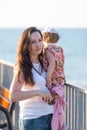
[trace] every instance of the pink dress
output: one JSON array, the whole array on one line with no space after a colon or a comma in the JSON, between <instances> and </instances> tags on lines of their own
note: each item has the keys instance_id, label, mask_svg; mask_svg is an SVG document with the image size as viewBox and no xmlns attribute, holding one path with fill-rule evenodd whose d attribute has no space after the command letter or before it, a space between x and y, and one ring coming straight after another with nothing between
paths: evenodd
<instances>
[{"instance_id":1,"label":"pink dress","mask_svg":"<svg viewBox=\"0 0 87 130\"><path fill-rule=\"evenodd\" d=\"M64 55L63 50L60 46L50 45L49 45L47 49L46 47L43 57L43 65L45 70L47 71L48 65L49 65L48 60L45 53L47 50L53 54L55 59L56 65L53 73L51 77L51 79L52 85L50 90L53 95L58 94L58 96L61 98L54 98L55 103L54 106L54 111L52 119L52 130L67 130L67 128L64 121L64 113L63 109L66 104L65 100L64 99L64 85L65 81L64 70Z\"/></svg>"}]
</instances>

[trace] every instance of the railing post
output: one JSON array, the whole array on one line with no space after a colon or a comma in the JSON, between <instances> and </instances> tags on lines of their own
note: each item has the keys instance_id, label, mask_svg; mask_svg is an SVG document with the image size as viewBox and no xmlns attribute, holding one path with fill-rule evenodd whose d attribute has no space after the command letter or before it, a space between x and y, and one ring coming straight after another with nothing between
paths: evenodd
<instances>
[{"instance_id":1,"label":"railing post","mask_svg":"<svg viewBox=\"0 0 87 130\"><path fill-rule=\"evenodd\" d=\"M87 94L85 94L84 97L84 130L87 130Z\"/></svg>"},{"instance_id":2,"label":"railing post","mask_svg":"<svg viewBox=\"0 0 87 130\"><path fill-rule=\"evenodd\" d=\"M3 84L3 64L0 64L0 83Z\"/></svg>"}]
</instances>

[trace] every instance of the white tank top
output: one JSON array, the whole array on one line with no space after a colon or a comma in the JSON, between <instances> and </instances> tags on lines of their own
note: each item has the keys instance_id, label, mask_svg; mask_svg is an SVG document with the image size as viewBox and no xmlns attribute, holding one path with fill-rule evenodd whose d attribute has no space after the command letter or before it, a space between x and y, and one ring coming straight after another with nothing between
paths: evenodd
<instances>
[{"instance_id":1,"label":"white tank top","mask_svg":"<svg viewBox=\"0 0 87 130\"><path fill-rule=\"evenodd\" d=\"M49 105L48 103L44 102L40 96L35 96L35 97L25 100L19 102L20 110L20 118L23 119L32 119L37 118L41 116L50 114L54 112L54 105ZM42 74L40 75L33 69L32 68L33 77L34 75L35 85L33 87L29 87L29 84L28 86L26 85L22 87L23 92L24 91L31 90L38 90L49 91L46 86L46 79L45 81L46 77L46 72L43 70ZM41 64L34 64L36 63L33 64L36 69L39 69L39 65Z\"/></svg>"}]
</instances>

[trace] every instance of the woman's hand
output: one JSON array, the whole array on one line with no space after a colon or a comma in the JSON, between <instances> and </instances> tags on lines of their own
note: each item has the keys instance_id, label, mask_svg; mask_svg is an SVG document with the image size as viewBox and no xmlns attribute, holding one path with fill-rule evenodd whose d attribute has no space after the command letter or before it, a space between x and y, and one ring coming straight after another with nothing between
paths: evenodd
<instances>
[{"instance_id":1,"label":"woman's hand","mask_svg":"<svg viewBox=\"0 0 87 130\"><path fill-rule=\"evenodd\" d=\"M41 99L48 103L51 104L49 103L53 102L53 98L50 92L40 91L40 96L43 98Z\"/></svg>"}]
</instances>

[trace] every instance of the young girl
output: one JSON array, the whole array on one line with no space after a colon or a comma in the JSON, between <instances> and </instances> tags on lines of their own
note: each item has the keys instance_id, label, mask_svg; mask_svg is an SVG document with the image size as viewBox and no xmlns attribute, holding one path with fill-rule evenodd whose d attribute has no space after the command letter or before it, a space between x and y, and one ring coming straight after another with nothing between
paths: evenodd
<instances>
[{"instance_id":1,"label":"young girl","mask_svg":"<svg viewBox=\"0 0 87 130\"><path fill-rule=\"evenodd\" d=\"M55 103L54 108L55 106L55 108L52 120L52 130L66 130L67 128L64 121L64 114L63 109L65 104L66 106L66 102L64 100L64 84L66 80L65 81L64 68L64 55L63 50L60 46L56 46L56 44L58 41L60 37L58 31L54 28L46 28L43 32L44 49L43 60L43 64L44 68L47 72L46 81L47 79L47 86L48 88L51 92L53 96Z\"/></svg>"}]
</instances>

